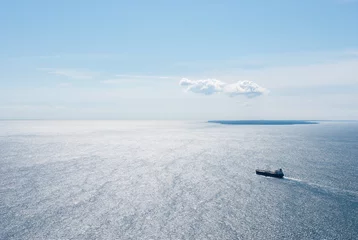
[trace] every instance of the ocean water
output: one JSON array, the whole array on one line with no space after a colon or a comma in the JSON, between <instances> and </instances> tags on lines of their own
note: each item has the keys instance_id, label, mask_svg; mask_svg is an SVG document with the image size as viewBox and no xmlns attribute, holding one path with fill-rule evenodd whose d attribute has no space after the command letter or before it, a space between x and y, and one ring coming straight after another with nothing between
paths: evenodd
<instances>
[{"instance_id":1,"label":"ocean water","mask_svg":"<svg viewBox=\"0 0 358 240\"><path fill-rule=\"evenodd\" d=\"M325 122L315 125L270 126L226 125L202 122L126 121L0 121L0 239L231 239L358 239L358 124ZM256 168L283 169L286 179L268 178L254 174Z\"/></svg>"}]
</instances>

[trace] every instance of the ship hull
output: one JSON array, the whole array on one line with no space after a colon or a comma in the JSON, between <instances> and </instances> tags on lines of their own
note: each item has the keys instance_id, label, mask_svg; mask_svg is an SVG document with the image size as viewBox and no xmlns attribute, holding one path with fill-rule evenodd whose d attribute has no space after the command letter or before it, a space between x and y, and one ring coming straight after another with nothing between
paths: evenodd
<instances>
[{"instance_id":1,"label":"ship hull","mask_svg":"<svg viewBox=\"0 0 358 240\"><path fill-rule=\"evenodd\" d=\"M256 170L256 174L259 175L267 176L268 177L283 178L284 176L284 174L279 174L274 172L268 171Z\"/></svg>"}]
</instances>

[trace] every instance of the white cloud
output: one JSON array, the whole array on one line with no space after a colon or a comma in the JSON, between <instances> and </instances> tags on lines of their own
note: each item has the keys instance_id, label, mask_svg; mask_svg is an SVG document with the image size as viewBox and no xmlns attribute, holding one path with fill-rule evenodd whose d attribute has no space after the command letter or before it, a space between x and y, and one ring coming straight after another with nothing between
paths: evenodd
<instances>
[{"instance_id":1,"label":"white cloud","mask_svg":"<svg viewBox=\"0 0 358 240\"><path fill-rule=\"evenodd\" d=\"M236 83L230 84L226 84L224 88L224 92L233 97L236 96L240 95L244 95L250 98L258 96L268 92L268 90L251 81L245 80L243 81L239 81Z\"/></svg>"},{"instance_id":2,"label":"white cloud","mask_svg":"<svg viewBox=\"0 0 358 240\"><path fill-rule=\"evenodd\" d=\"M61 76L63 76L74 79L93 79L96 74L92 72L74 69L63 69L45 68L41 68L37 69L40 70L48 72L49 74L53 74Z\"/></svg>"},{"instance_id":3,"label":"white cloud","mask_svg":"<svg viewBox=\"0 0 358 240\"><path fill-rule=\"evenodd\" d=\"M215 79L199 80L190 80L186 78L184 78L179 82L180 86L185 87L187 91L190 91L196 93L201 93L206 95L210 95L216 93L222 92L224 87L225 83Z\"/></svg>"},{"instance_id":4,"label":"white cloud","mask_svg":"<svg viewBox=\"0 0 358 240\"><path fill-rule=\"evenodd\" d=\"M199 93L207 95L211 95L217 93L222 93L226 94L231 97L242 95L250 98L254 97L259 96L267 92L266 89L251 81L246 80L235 83L228 84L216 79L196 80L191 80L184 77L178 84L186 89L186 91L190 91L195 93Z\"/></svg>"}]
</instances>

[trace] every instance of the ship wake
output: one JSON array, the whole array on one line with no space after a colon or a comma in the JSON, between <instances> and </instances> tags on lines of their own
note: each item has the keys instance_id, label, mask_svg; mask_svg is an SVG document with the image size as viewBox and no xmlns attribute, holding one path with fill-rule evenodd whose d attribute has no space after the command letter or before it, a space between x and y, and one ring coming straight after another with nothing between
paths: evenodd
<instances>
[{"instance_id":1,"label":"ship wake","mask_svg":"<svg viewBox=\"0 0 358 240\"><path fill-rule=\"evenodd\" d=\"M289 177L285 177L284 179L289 181L292 182L303 185L304 187L308 187L315 191L325 193L335 194L344 195L350 197L352 197L354 201L358 202L358 191L354 191L350 190L337 188L324 185L322 185L306 181L301 179Z\"/></svg>"}]
</instances>

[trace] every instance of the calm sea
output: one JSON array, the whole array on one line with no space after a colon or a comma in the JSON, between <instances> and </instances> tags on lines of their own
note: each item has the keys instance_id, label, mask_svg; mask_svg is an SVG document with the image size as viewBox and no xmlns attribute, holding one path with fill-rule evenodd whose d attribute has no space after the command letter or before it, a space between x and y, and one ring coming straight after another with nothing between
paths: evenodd
<instances>
[{"instance_id":1,"label":"calm sea","mask_svg":"<svg viewBox=\"0 0 358 240\"><path fill-rule=\"evenodd\" d=\"M358 123L342 123L324 122L317 125L269 126L222 125L202 122L128 121L0 121L0 239L225 239L358 239ZM284 180L255 175L255 168L273 169L282 168L286 176Z\"/></svg>"}]
</instances>

